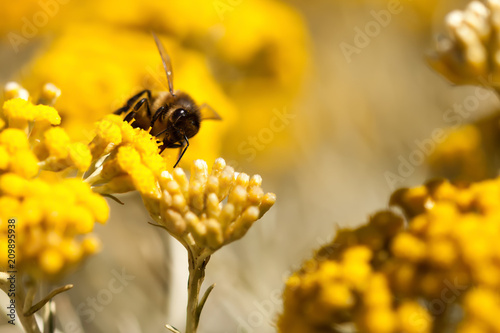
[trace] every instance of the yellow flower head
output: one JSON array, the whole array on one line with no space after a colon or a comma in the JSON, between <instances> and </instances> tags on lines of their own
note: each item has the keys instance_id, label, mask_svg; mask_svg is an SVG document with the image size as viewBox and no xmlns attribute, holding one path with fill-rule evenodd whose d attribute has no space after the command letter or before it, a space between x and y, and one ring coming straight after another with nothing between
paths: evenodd
<instances>
[{"instance_id":1,"label":"yellow flower head","mask_svg":"<svg viewBox=\"0 0 500 333\"><path fill-rule=\"evenodd\" d=\"M194 242L198 247L207 249L208 252L213 252L219 248L244 236L253 223L264 215L274 203L276 199L274 194L270 193L264 194L261 188L262 178L257 175L250 177L243 173L235 173L233 169L225 164L223 159L219 158L215 162L210 174L206 162L200 160L194 161L189 181L181 168L175 168L172 174L166 171L162 173L159 183L161 190L161 199L151 200L143 195L147 207L152 217L178 239L184 239L186 243ZM223 204L222 201L227 198L227 203Z\"/></svg>"}]
</instances>

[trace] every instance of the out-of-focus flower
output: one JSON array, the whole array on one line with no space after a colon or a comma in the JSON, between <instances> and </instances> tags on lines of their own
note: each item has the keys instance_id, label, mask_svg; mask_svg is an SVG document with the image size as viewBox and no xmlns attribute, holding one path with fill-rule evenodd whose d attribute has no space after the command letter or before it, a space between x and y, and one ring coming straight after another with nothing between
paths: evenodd
<instances>
[{"instance_id":1,"label":"out-of-focus flower","mask_svg":"<svg viewBox=\"0 0 500 333\"><path fill-rule=\"evenodd\" d=\"M94 123L124 105L127 100L139 91L150 88L154 92L168 89L165 72L161 64L161 59L149 30L145 31L122 30L104 25L86 23L69 25L54 42L43 55L37 58L31 68L32 74L26 84L27 88L34 89L44 82L54 82L64 91L57 103L63 119L63 126L72 139L91 141L93 137L91 129ZM191 145L182 161L186 163L195 156L207 159L214 159L219 155L223 135L234 124L235 108L215 81L207 66L203 54L182 47L174 40L161 36L172 59L174 76L174 89L188 92L199 105L207 103L221 115L223 122L202 121L200 132L190 140ZM177 154L177 150L168 149L163 153L174 158ZM74 76L75 71L80 73L77 81Z\"/></svg>"},{"instance_id":2,"label":"out-of-focus flower","mask_svg":"<svg viewBox=\"0 0 500 333\"><path fill-rule=\"evenodd\" d=\"M2 118L7 127L0 130L0 240L1 254L0 265L5 271L7 266L8 227L10 219L15 219L16 245L16 270L37 279L54 279L60 276L79 263L88 255L96 252L100 246L98 240L91 235L95 222L104 223L108 219L109 209L105 200L98 194L93 193L89 185L78 178L46 177L51 179L35 178L40 174L40 170L46 170L51 172L75 169L82 173L89 168L91 160L90 149L84 144L71 141L65 131L58 126L61 120L57 112L52 106L32 103L26 91L17 84L9 83L6 87L6 95L13 98L6 101L3 106ZM46 85L41 93L40 100L53 102L60 91L51 85Z\"/></svg>"},{"instance_id":3,"label":"out-of-focus flower","mask_svg":"<svg viewBox=\"0 0 500 333\"><path fill-rule=\"evenodd\" d=\"M478 328L482 331L498 331L495 315L500 303L500 254L496 245L500 236L500 178L471 184L466 187L457 187L446 181L435 181L423 186L395 191L390 204L400 206L409 224L404 228L402 218L391 212L381 212L372 217L367 225L353 230L341 230L332 243L323 247L295 273L288 280L284 295L284 312L278 323L281 332L314 332L326 328L334 332L337 325L351 323L364 332L435 332L459 325L461 333Z\"/></svg>"},{"instance_id":4,"label":"out-of-focus flower","mask_svg":"<svg viewBox=\"0 0 500 333\"><path fill-rule=\"evenodd\" d=\"M106 222L109 213L109 209L104 199L100 195L93 193L88 185L78 179L66 179L59 182L52 182L39 179L28 180L13 173L5 173L0 176L0 219L2 223L1 254L0 267L7 267L7 233L7 220L16 219L16 266L18 270L38 278L56 278L73 267L85 257L96 252L99 248L99 241L89 233L93 230L95 221L102 223Z\"/></svg>"},{"instance_id":5,"label":"out-of-focus flower","mask_svg":"<svg viewBox=\"0 0 500 333\"><path fill-rule=\"evenodd\" d=\"M13 37L15 41L17 41L16 37L23 37L23 26L25 31L30 34L36 34L41 29L45 28L45 25L41 26L39 24L35 25L32 17L38 12L42 12L42 14L37 14L37 23L42 22L47 15L39 5L40 1L34 0L26 0L18 3L2 6L2 22L0 25L0 30L2 38L5 38L10 41ZM16 34L17 36L13 36L8 34ZM46 18L47 22L48 18Z\"/></svg>"},{"instance_id":6,"label":"out-of-focus flower","mask_svg":"<svg viewBox=\"0 0 500 333\"><path fill-rule=\"evenodd\" d=\"M447 137L443 142L438 144L433 152L429 157L429 163L434 176L443 177L457 181L475 181L485 179L487 175L487 162L484 150L482 144L482 135L478 127L471 125L466 125L450 132Z\"/></svg>"},{"instance_id":7,"label":"out-of-focus flower","mask_svg":"<svg viewBox=\"0 0 500 333\"><path fill-rule=\"evenodd\" d=\"M165 77L150 31L156 31L164 39L172 60L174 73L174 87L190 94L198 104L207 103L222 116L223 121L215 123L203 122L201 130L192 140L190 148L181 162L188 165L195 157L213 161L223 151L241 160L242 151L241 144L251 136L255 136L262 128L267 127L275 115L273 109L288 107L301 88L309 57L307 30L301 17L291 6L279 1L262 0L221 5L222 2L208 2L200 0L183 1L178 3L152 1L90 1L64 4L64 9L70 19L57 20L60 27L45 52L32 60L30 78L23 83L31 90L35 89L43 82L54 82L65 92L58 101L58 108L63 119L63 126L72 138L82 139L82 129L122 106L128 98L143 89L166 90ZM282 157L293 155L295 147L292 143L290 127L286 127L275 134L276 145L281 147ZM238 131L227 131L236 123L245 125ZM269 22L281 27L279 31L269 28ZM261 161L274 162L272 156ZM78 80L74 80L74 73L79 73ZM91 134L87 132L86 139L92 139Z\"/></svg>"},{"instance_id":8,"label":"out-of-focus flower","mask_svg":"<svg viewBox=\"0 0 500 333\"><path fill-rule=\"evenodd\" d=\"M435 54L429 57L429 62L436 70L453 83L460 84L470 84L481 85L497 89L499 88L500 77L498 53L497 35L500 30L500 3L495 0L485 0L481 1L471 1L465 10L456 10L448 14L445 21L449 35L439 38Z\"/></svg>"}]
</instances>

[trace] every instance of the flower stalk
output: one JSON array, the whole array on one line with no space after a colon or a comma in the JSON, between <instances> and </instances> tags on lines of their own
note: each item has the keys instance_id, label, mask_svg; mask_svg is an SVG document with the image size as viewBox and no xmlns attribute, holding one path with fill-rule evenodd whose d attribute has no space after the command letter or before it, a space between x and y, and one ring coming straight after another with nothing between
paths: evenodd
<instances>
[{"instance_id":1,"label":"flower stalk","mask_svg":"<svg viewBox=\"0 0 500 333\"><path fill-rule=\"evenodd\" d=\"M196 333L198 326L202 308L204 304L199 302L199 296L202 284L204 280L206 266L210 258L210 256L204 258L200 256L195 256L192 251L188 251L189 268L188 291L187 318L186 316L186 333ZM205 301L206 297L204 297Z\"/></svg>"}]
</instances>

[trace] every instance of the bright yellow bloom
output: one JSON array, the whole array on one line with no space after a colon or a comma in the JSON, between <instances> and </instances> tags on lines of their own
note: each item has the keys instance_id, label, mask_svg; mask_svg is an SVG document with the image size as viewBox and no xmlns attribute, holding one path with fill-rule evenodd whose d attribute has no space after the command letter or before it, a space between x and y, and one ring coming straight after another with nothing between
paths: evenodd
<instances>
[{"instance_id":1,"label":"bright yellow bloom","mask_svg":"<svg viewBox=\"0 0 500 333\"><path fill-rule=\"evenodd\" d=\"M59 125L61 121L61 118L55 109L49 106L43 105L33 105L32 103L21 98L15 98L5 102L3 106L3 112L9 123L9 127L25 128L28 121L46 121L52 125Z\"/></svg>"},{"instance_id":2,"label":"bright yellow bloom","mask_svg":"<svg viewBox=\"0 0 500 333\"><path fill-rule=\"evenodd\" d=\"M29 148L29 145L27 137L24 131L17 129L8 128L0 132L0 145L4 146L7 149L8 153L12 154L20 150L25 150Z\"/></svg>"}]
</instances>

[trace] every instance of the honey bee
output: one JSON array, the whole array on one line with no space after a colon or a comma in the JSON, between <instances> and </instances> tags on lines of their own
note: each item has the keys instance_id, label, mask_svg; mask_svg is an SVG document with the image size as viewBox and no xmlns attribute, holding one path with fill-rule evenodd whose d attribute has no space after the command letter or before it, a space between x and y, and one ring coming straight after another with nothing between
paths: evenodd
<instances>
[{"instance_id":1,"label":"honey bee","mask_svg":"<svg viewBox=\"0 0 500 333\"><path fill-rule=\"evenodd\" d=\"M170 58L159 38L153 32L153 37L161 57L166 74L169 90L159 92L154 96L149 88L141 91L129 99L123 107L113 112L119 115L126 112L130 112L125 116L124 121L132 121L132 127L147 130L151 128L150 133L163 143L160 147L160 154L167 148L180 148L178 159L174 166L175 169L189 146L189 139L199 132L201 121L209 119L216 120L221 120L220 116L206 104L199 106L194 101L187 93L180 91L174 91L173 86L173 72Z\"/></svg>"}]
</instances>

